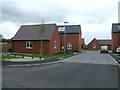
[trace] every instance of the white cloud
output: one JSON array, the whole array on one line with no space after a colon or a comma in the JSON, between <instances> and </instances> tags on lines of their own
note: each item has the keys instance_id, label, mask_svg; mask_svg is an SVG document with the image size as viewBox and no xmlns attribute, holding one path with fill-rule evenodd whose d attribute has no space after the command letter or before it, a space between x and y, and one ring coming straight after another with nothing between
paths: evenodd
<instances>
[{"instance_id":1,"label":"white cloud","mask_svg":"<svg viewBox=\"0 0 120 90\"><path fill-rule=\"evenodd\" d=\"M17 31L19 27L14 24L15 23L9 22L2 22L4 23L0 24L0 32L3 36L5 38L12 38L13 36L13 34L14 36Z\"/></svg>"}]
</instances>

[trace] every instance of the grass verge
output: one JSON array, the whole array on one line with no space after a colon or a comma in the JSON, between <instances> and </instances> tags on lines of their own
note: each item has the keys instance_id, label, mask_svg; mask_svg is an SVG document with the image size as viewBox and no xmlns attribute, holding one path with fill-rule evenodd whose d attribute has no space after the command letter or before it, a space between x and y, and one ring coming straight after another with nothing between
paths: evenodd
<instances>
[{"instance_id":1,"label":"grass verge","mask_svg":"<svg viewBox=\"0 0 120 90\"><path fill-rule=\"evenodd\" d=\"M13 55L2 55L4 56L0 55L0 59L1 58L3 59L1 60L0 61L8 61L4 59L8 59L11 58L9 59L18 58L23 58L23 56L24 55L24 57L29 57L33 58L31 57L36 58L41 58L39 57L47 59L50 58L60 57L69 56L73 54L71 53L67 53L65 56L64 53L56 53L58 54L45 55L40 55L42 56L38 55L27 55L21 54Z\"/></svg>"}]
</instances>

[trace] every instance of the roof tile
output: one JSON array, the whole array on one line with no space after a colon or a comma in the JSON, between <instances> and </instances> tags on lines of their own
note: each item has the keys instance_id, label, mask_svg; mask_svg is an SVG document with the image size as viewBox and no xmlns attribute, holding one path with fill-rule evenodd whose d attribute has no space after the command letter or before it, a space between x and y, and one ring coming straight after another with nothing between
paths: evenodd
<instances>
[{"instance_id":1,"label":"roof tile","mask_svg":"<svg viewBox=\"0 0 120 90\"><path fill-rule=\"evenodd\" d=\"M45 40L49 40L50 39L56 25L57 24L44 24L45 26L44 25L45 29L45 30L43 34L42 35L41 29L42 25L41 24L39 25L22 25L16 34L13 38L12 40L41 40L41 39Z\"/></svg>"},{"instance_id":2,"label":"roof tile","mask_svg":"<svg viewBox=\"0 0 120 90\"><path fill-rule=\"evenodd\" d=\"M58 29L60 27L65 27L65 34L66 33L80 33L81 31L81 26L79 25L69 25L63 26L65 25L60 25L59 27L58 25ZM60 34L64 33L64 31L59 31L59 33L62 33Z\"/></svg>"}]
</instances>

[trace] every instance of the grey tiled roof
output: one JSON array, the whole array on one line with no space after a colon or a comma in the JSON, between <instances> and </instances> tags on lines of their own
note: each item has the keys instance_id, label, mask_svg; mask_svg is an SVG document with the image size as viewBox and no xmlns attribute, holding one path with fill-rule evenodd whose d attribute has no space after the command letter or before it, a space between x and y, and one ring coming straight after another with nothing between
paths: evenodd
<instances>
[{"instance_id":1,"label":"grey tiled roof","mask_svg":"<svg viewBox=\"0 0 120 90\"><path fill-rule=\"evenodd\" d=\"M102 45L111 45L112 44L112 40L96 40Z\"/></svg>"},{"instance_id":2,"label":"grey tiled roof","mask_svg":"<svg viewBox=\"0 0 120 90\"><path fill-rule=\"evenodd\" d=\"M41 28L42 25L22 25L16 34L13 38L12 40L41 40L42 37L42 40L50 40L51 37L54 30L56 26L56 24L44 24L45 30L43 34L42 35Z\"/></svg>"},{"instance_id":3,"label":"grey tiled roof","mask_svg":"<svg viewBox=\"0 0 120 90\"><path fill-rule=\"evenodd\" d=\"M113 23L112 26L112 32L120 32L120 23Z\"/></svg>"},{"instance_id":4,"label":"grey tiled roof","mask_svg":"<svg viewBox=\"0 0 120 90\"><path fill-rule=\"evenodd\" d=\"M79 25L66 25L65 27L65 33L80 33L81 31L81 26ZM58 25L58 29L60 27L64 27L64 25L60 25L59 27ZM64 33L64 31L59 31L59 33L62 33L60 34Z\"/></svg>"}]
</instances>

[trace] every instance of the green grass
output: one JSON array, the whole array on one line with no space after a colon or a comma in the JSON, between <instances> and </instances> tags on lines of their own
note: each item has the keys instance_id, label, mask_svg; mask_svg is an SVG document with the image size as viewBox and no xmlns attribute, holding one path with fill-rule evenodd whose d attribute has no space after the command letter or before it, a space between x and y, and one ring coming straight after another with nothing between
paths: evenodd
<instances>
[{"instance_id":1,"label":"green grass","mask_svg":"<svg viewBox=\"0 0 120 90\"><path fill-rule=\"evenodd\" d=\"M3 55L5 56L0 55L0 61L8 61L4 59L8 59L11 58L9 59L14 58L23 58L21 57L17 57L10 55Z\"/></svg>"},{"instance_id":2,"label":"green grass","mask_svg":"<svg viewBox=\"0 0 120 90\"><path fill-rule=\"evenodd\" d=\"M23 54L23 55L21 54L22 55L17 54L16 56L14 55L7 55L9 56L6 55L2 56L0 55L1 60L0 61L5 61L3 60L7 59L11 58L9 59L16 58L23 58L23 56L24 55L24 58L25 57L29 57L33 58L31 57L36 58L40 58L40 55L25 55ZM64 53L56 53L58 54L45 55L41 55L41 58L47 58L45 59L49 58L60 57L69 56L73 54L71 53L67 53L65 56Z\"/></svg>"},{"instance_id":3,"label":"green grass","mask_svg":"<svg viewBox=\"0 0 120 90\"><path fill-rule=\"evenodd\" d=\"M89 50L82 50L85 51L100 51L98 50L93 50L87 49Z\"/></svg>"},{"instance_id":4,"label":"green grass","mask_svg":"<svg viewBox=\"0 0 120 90\"><path fill-rule=\"evenodd\" d=\"M56 53L58 54L46 55L41 56L44 58L49 58L56 57L60 57L69 56L73 54L71 53L67 53L65 56L64 53Z\"/></svg>"},{"instance_id":5,"label":"green grass","mask_svg":"<svg viewBox=\"0 0 120 90\"><path fill-rule=\"evenodd\" d=\"M65 56L64 53L56 53L58 54L45 55L41 55L42 58L46 58L47 60L47 58L60 57L68 56L73 55L71 53L67 53ZM40 58L40 55L33 55L34 58ZM32 55L23 55L26 57L32 57ZM20 54L19 56L21 56Z\"/></svg>"}]
</instances>

